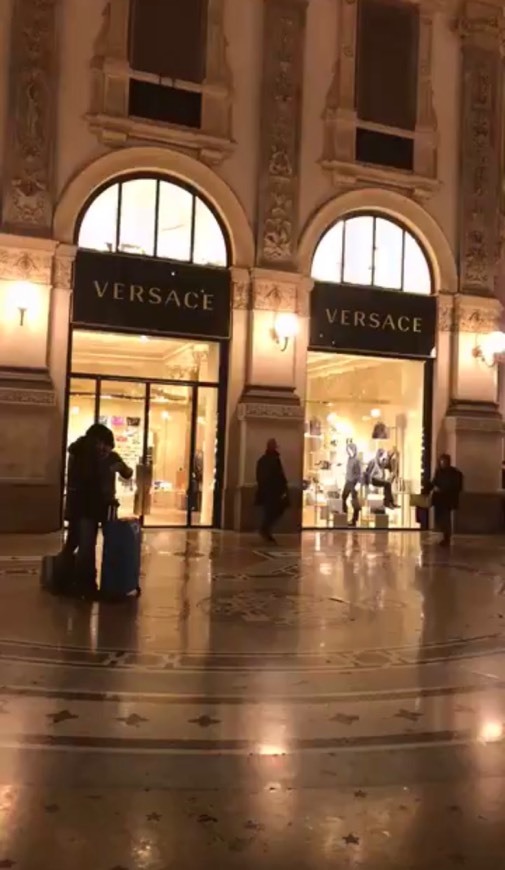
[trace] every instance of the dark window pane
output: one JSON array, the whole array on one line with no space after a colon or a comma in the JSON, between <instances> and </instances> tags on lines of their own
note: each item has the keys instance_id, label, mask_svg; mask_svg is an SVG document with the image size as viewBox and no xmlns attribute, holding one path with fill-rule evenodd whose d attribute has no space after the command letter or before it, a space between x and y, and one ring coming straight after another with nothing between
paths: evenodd
<instances>
[{"instance_id":1,"label":"dark window pane","mask_svg":"<svg viewBox=\"0 0 505 870\"><path fill-rule=\"evenodd\" d=\"M131 0L130 27L130 63L133 69L166 77L201 83L205 79L207 15L207 0Z\"/></svg>"},{"instance_id":2,"label":"dark window pane","mask_svg":"<svg viewBox=\"0 0 505 870\"><path fill-rule=\"evenodd\" d=\"M397 3L392 0L360 0L358 25L356 83L356 104L359 119L410 130L415 129L417 104L417 78L419 27L419 14L417 5L407 2Z\"/></svg>"},{"instance_id":3,"label":"dark window pane","mask_svg":"<svg viewBox=\"0 0 505 870\"><path fill-rule=\"evenodd\" d=\"M142 118L196 128L201 127L201 109L202 99L201 94L163 86L130 79L129 110L130 116L136 116Z\"/></svg>"},{"instance_id":4,"label":"dark window pane","mask_svg":"<svg viewBox=\"0 0 505 870\"><path fill-rule=\"evenodd\" d=\"M400 137L362 129L358 129L356 139L356 160L359 162L375 164L404 170L413 171L413 140Z\"/></svg>"}]
</instances>

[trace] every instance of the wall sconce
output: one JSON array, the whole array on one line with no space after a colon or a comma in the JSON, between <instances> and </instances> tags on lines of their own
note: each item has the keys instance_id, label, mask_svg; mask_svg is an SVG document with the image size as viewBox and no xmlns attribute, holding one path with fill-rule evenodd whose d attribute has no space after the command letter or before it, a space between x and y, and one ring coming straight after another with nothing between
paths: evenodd
<instances>
[{"instance_id":1,"label":"wall sconce","mask_svg":"<svg viewBox=\"0 0 505 870\"><path fill-rule=\"evenodd\" d=\"M297 315L290 312L278 312L275 316L274 326L272 330L272 336L275 343L279 345L282 352L286 351L289 343L290 339L295 338L299 330L299 324Z\"/></svg>"},{"instance_id":2,"label":"wall sconce","mask_svg":"<svg viewBox=\"0 0 505 870\"><path fill-rule=\"evenodd\" d=\"M23 327L26 325L27 315L36 311L39 306L38 288L33 284L29 282L17 282L11 285L8 294L8 307L11 311L11 323L15 322L16 326Z\"/></svg>"},{"instance_id":3,"label":"wall sconce","mask_svg":"<svg viewBox=\"0 0 505 870\"><path fill-rule=\"evenodd\" d=\"M505 332L496 332L490 333L483 337L480 344L476 344L473 349L472 353L475 358L480 359L489 367L495 366L505 354Z\"/></svg>"}]
</instances>

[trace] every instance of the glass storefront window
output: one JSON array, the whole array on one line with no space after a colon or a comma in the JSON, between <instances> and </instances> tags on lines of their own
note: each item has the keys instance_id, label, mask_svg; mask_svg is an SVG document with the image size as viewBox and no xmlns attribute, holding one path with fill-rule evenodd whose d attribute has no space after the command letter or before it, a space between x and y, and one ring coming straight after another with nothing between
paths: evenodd
<instances>
[{"instance_id":1,"label":"glass storefront window","mask_svg":"<svg viewBox=\"0 0 505 870\"><path fill-rule=\"evenodd\" d=\"M72 340L72 371L81 374L125 377L141 379L201 381L215 384L219 378L219 343L202 342L185 339L163 338L87 330L74 330Z\"/></svg>"},{"instance_id":2,"label":"glass storefront window","mask_svg":"<svg viewBox=\"0 0 505 870\"><path fill-rule=\"evenodd\" d=\"M193 262L202 265L208 265L225 267L227 263L227 254L224 236L217 220L213 213L203 201L196 199L195 232Z\"/></svg>"},{"instance_id":3,"label":"glass storefront window","mask_svg":"<svg viewBox=\"0 0 505 870\"><path fill-rule=\"evenodd\" d=\"M185 189L173 184L162 182L160 186L157 249L157 256L180 261L189 261L191 256L193 209L193 196Z\"/></svg>"},{"instance_id":4,"label":"glass storefront window","mask_svg":"<svg viewBox=\"0 0 505 870\"><path fill-rule=\"evenodd\" d=\"M132 516L136 511L136 488L143 455L145 423L145 384L120 381L103 381L100 395L98 421L112 430L119 455L134 472L134 477L128 481L124 481L118 476L116 489L120 507L119 512L120 516Z\"/></svg>"},{"instance_id":5,"label":"glass storefront window","mask_svg":"<svg viewBox=\"0 0 505 870\"><path fill-rule=\"evenodd\" d=\"M328 229L319 242L313 257L311 277L320 282L343 283L409 292L429 296L432 291L432 278L428 260L421 246L411 234L398 224L387 218L374 215L359 214L342 219Z\"/></svg>"},{"instance_id":6,"label":"glass storefront window","mask_svg":"<svg viewBox=\"0 0 505 870\"><path fill-rule=\"evenodd\" d=\"M373 218L366 216L361 216L346 220L344 239L344 261L343 280L347 283L362 285L370 285L372 281L372 275L373 261L372 257L373 245Z\"/></svg>"},{"instance_id":7,"label":"glass storefront window","mask_svg":"<svg viewBox=\"0 0 505 870\"><path fill-rule=\"evenodd\" d=\"M201 265L226 268L228 264L228 251L224 232L219 220L208 205L195 193L176 183L150 177L141 177L116 183L102 191L89 205L82 219L78 236L78 246L86 249L113 253L117 251L148 257L156 257Z\"/></svg>"},{"instance_id":8,"label":"glass storefront window","mask_svg":"<svg viewBox=\"0 0 505 870\"><path fill-rule=\"evenodd\" d=\"M85 214L81 224L79 236L79 247L104 252L115 252L117 244L117 222L119 191L119 185L113 185L102 192L91 204Z\"/></svg>"},{"instance_id":9,"label":"glass storefront window","mask_svg":"<svg viewBox=\"0 0 505 870\"><path fill-rule=\"evenodd\" d=\"M411 505L410 495L420 493L423 437L424 362L419 361L309 352L304 451L304 490L303 525L307 527L343 527L355 520L359 528L413 528L417 527L415 509Z\"/></svg>"},{"instance_id":10,"label":"glass storefront window","mask_svg":"<svg viewBox=\"0 0 505 870\"><path fill-rule=\"evenodd\" d=\"M373 282L375 286L391 289L401 290L402 285L402 251L404 233L400 227L390 221L382 219L376 219L375 226L375 257Z\"/></svg>"},{"instance_id":11,"label":"glass storefront window","mask_svg":"<svg viewBox=\"0 0 505 870\"><path fill-rule=\"evenodd\" d=\"M154 256L155 238L156 180L148 179L137 179L123 183L121 190L121 201L119 247L119 252L143 256Z\"/></svg>"}]
</instances>

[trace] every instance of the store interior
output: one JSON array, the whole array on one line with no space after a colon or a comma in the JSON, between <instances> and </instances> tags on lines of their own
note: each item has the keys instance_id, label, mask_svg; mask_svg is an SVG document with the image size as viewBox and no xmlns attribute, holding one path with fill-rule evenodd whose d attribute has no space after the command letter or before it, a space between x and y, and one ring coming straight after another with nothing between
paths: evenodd
<instances>
[{"instance_id":1,"label":"store interior","mask_svg":"<svg viewBox=\"0 0 505 870\"><path fill-rule=\"evenodd\" d=\"M425 363L421 361L333 353L309 352L304 449L304 484L303 527L334 528L347 527L387 529L418 528L413 496L420 493L423 444L423 404Z\"/></svg>"},{"instance_id":2,"label":"store interior","mask_svg":"<svg viewBox=\"0 0 505 870\"><path fill-rule=\"evenodd\" d=\"M72 345L72 370L68 414L67 444L72 444L96 419L113 430L117 450L134 472L132 482L117 480L117 491L121 516L142 515L146 526L158 526L210 526L213 522L218 414L219 344L80 330L74 330Z\"/></svg>"}]
</instances>

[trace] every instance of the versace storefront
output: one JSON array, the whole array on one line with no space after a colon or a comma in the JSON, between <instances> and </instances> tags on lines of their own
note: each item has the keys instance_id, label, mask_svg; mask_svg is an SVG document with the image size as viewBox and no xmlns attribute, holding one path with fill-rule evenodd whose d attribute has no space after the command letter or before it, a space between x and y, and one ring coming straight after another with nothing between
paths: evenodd
<instances>
[{"instance_id":1,"label":"versace storefront","mask_svg":"<svg viewBox=\"0 0 505 870\"><path fill-rule=\"evenodd\" d=\"M315 283L310 302L310 322L304 442L303 523L304 527L418 528L415 499L431 470L433 367L436 350L436 305L428 261L419 242L399 225L381 216L356 214L337 223L325 234L316 251L312 267Z\"/></svg>"},{"instance_id":2,"label":"versace storefront","mask_svg":"<svg viewBox=\"0 0 505 870\"><path fill-rule=\"evenodd\" d=\"M224 424L230 327L230 282L227 239L217 217L202 198L189 189L164 178L144 177L123 179L100 189L83 211L77 227L68 384L68 400L65 448L97 420L112 428L119 453L135 471L133 482L119 483L120 510L126 514L137 513L148 526L212 526L220 523L224 450Z\"/></svg>"}]
</instances>

